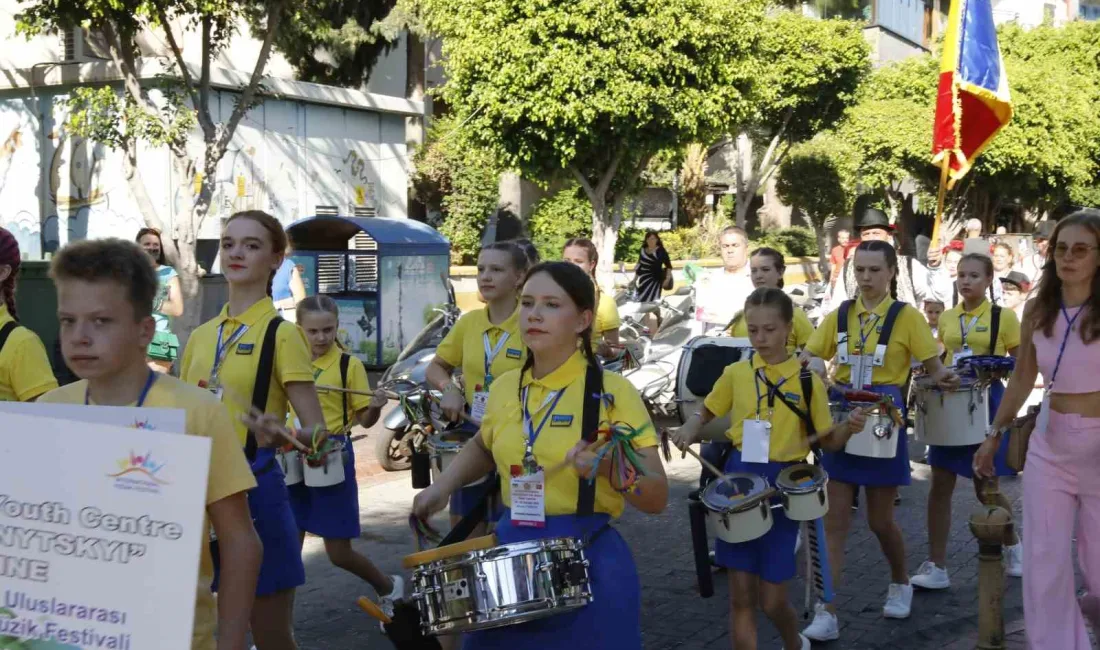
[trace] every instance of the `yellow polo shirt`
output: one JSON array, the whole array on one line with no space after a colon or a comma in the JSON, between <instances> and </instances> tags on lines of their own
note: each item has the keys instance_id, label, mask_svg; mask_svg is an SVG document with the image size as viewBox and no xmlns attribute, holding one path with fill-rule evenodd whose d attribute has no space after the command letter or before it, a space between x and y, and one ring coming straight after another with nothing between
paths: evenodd
<instances>
[{"instance_id":1,"label":"yellow polo shirt","mask_svg":"<svg viewBox=\"0 0 1100 650\"><path fill-rule=\"evenodd\" d=\"M145 407L156 408L181 409L186 412L186 435L210 438L212 442L205 502L208 506L233 495L253 489L256 483L234 432L234 425L226 408L216 400L210 392L187 384L170 376L159 374L144 403ZM192 637L192 650L214 650L217 615L215 599L211 591L214 572L206 531L210 523L204 518L200 543L199 579L197 587L195 616ZM39 401L46 403L84 404L87 382L82 380L43 395Z\"/></svg>"},{"instance_id":2,"label":"yellow polo shirt","mask_svg":"<svg viewBox=\"0 0 1100 650\"><path fill-rule=\"evenodd\" d=\"M450 366L462 369L467 403L473 403L475 393L485 390L485 354L484 335L488 334L491 349L495 347L503 336L507 338L493 360L490 369L495 381L508 371L522 367L525 358L526 350L521 337L517 310L499 325L493 325L490 321L487 307L465 313L455 324L436 350L436 355Z\"/></svg>"},{"instance_id":3,"label":"yellow polo shirt","mask_svg":"<svg viewBox=\"0 0 1100 650\"><path fill-rule=\"evenodd\" d=\"M17 327L10 335L0 354L0 401L29 401L53 389L57 388L58 384L53 374L45 348L37 334L25 327ZM5 304L0 303L0 329L14 320Z\"/></svg>"},{"instance_id":4,"label":"yellow polo shirt","mask_svg":"<svg viewBox=\"0 0 1100 650\"><path fill-rule=\"evenodd\" d=\"M813 327L803 309L795 308L793 317L792 330L787 343L787 350L792 353L797 349L804 348L814 331ZM728 331L730 336L745 338L749 337L747 322L743 313L736 317Z\"/></svg>"},{"instance_id":5,"label":"yellow polo shirt","mask_svg":"<svg viewBox=\"0 0 1100 650\"><path fill-rule=\"evenodd\" d=\"M874 366L872 373L872 385L904 385L909 376L912 358L922 362L939 355L939 348L924 317L912 305L905 305L897 316L882 366ZM860 354L860 316L863 318L867 335L866 354L873 354L890 305L895 301L889 296L869 312L863 305L862 298L858 298L851 306L848 315L848 355ZM829 361L836 355L838 310L828 314L807 343L806 350L815 356ZM841 363L837 368L837 382L850 383L850 366Z\"/></svg>"},{"instance_id":6,"label":"yellow polo shirt","mask_svg":"<svg viewBox=\"0 0 1100 650\"><path fill-rule=\"evenodd\" d=\"M223 340L228 341L239 326L243 325L247 328L239 340L227 353L219 371L219 382L226 390L223 400L232 418L240 443L244 445L248 430L239 418L250 406L262 345L269 322L277 316L273 301L268 297L257 302L239 316L229 317L227 304L218 316L199 326L190 337L180 365L180 378L192 385L210 381L218 343L219 327L224 323ZM278 328L272 377L265 412L282 419L288 414L288 399L284 387L291 382L314 382L310 350L304 334L294 323L284 322Z\"/></svg>"},{"instance_id":7,"label":"yellow polo shirt","mask_svg":"<svg viewBox=\"0 0 1100 650\"><path fill-rule=\"evenodd\" d=\"M597 290L597 307L594 319L592 338L594 344L598 344L603 341L603 333L610 330L618 330L621 325L621 319L618 311L618 307L613 295Z\"/></svg>"},{"instance_id":8,"label":"yellow polo shirt","mask_svg":"<svg viewBox=\"0 0 1100 650\"><path fill-rule=\"evenodd\" d=\"M964 325L968 328L966 343L975 355L990 355L990 342L992 318L992 304L987 300L983 300L982 304L972 312L965 311L962 303L944 312L940 317L938 331L939 339L944 345L946 351L952 354L961 351L964 346L962 331ZM998 335L995 349L992 354L1003 356L1020 345L1020 323L1015 313L1011 309L1001 308ZM975 316L978 320L971 326L971 321ZM950 355L946 361L951 361Z\"/></svg>"},{"instance_id":9,"label":"yellow polo shirt","mask_svg":"<svg viewBox=\"0 0 1100 650\"><path fill-rule=\"evenodd\" d=\"M778 462L798 461L805 459L810 450L807 440L809 433L806 424L785 404L776 396L773 409L768 408L768 387L763 381L756 378L759 371L774 385L778 386L784 397L803 412L807 411L800 378L801 365L794 356L776 365L767 365L759 355L753 355L751 359L732 364L727 367L704 402L705 407L716 416L721 417L729 413L731 418L731 426L726 436L740 449L743 433L743 421L757 418L757 387L761 398L759 402L759 418L772 423L769 451L769 459ZM809 414L818 433L823 432L833 427L826 388L821 378L811 372L813 385Z\"/></svg>"},{"instance_id":10,"label":"yellow polo shirt","mask_svg":"<svg viewBox=\"0 0 1100 650\"><path fill-rule=\"evenodd\" d=\"M583 414L583 396L587 363L583 354L577 351L561 366L541 379L534 379L528 369L521 378L519 371L509 372L495 381L491 389L480 434L492 455L500 476L503 502L510 507L510 479L512 467L521 465L526 447L520 393L521 386L530 386L528 401L535 427L542 421L550 405L536 411L551 391L565 390L534 444L534 453L540 465L550 468L560 463L581 438L581 422ZM603 371L604 392L613 395L613 406L601 405L601 428L609 421L624 422L630 426L644 431L634 443L636 449L655 448L658 440L648 413L636 389L620 375ZM546 476L546 516L572 514L576 512L579 488L578 474L573 468L566 468ZM613 488L605 476L596 478L595 511L620 517L625 505L624 497Z\"/></svg>"},{"instance_id":11,"label":"yellow polo shirt","mask_svg":"<svg viewBox=\"0 0 1100 650\"><path fill-rule=\"evenodd\" d=\"M333 345L325 354L312 362L314 380L318 386L341 387L340 359L343 352L337 345ZM328 431L335 432L342 430L345 424L344 399L345 394L338 392L318 389L318 393ZM348 367L346 388L357 391L370 392L368 377L364 365L357 357L351 356ZM346 417L348 423L353 423L356 413L370 406L371 397L366 395L346 394L348 410ZM297 417L291 408L291 419Z\"/></svg>"}]
</instances>

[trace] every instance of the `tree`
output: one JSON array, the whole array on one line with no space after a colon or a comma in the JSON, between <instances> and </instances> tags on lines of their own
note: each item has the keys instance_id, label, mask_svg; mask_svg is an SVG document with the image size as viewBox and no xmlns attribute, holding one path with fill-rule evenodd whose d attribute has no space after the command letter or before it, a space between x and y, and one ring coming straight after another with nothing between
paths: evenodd
<instances>
[{"instance_id":1,"label":"tree","mask_svg":"<svg viewBox=\"0 0 1100 650\"><path fill-rule=\"evenodd\" d=\"M716 130L724 123L748 118L744 97L751 85L754 69L750 54L764 10L764 0L580 0L568 3L521 0L419 0L416 5L426 30L443 39L444 69L447 79L439 93L476 140L501 153L502 162L528 178L547 184L564 176L576 180L592 204L593 238L600 252L600 271L604 279L609 273L623 205L650 159L660 150L682 146Z\"/></svg>"},{"instance_id":2,"label":"tree","mask_svg":"<svg viewBox=\"0 0 1100 650\"><path fill-rule=\"evenodd\" d=\"M706 202L706 177L708 148L698 143L691 143L686 150L680 176L680 183L681 201L680 208L684 218L683 224L689 226L698 223L706 216L708 209Z\"/></svg>"},{"instance_id":3,"label":"tree","mask_svg":"<svg viewBox=\"0 0 1100 650\"><path fill-rule=\"evenodd\" d=\"M737 225L743 227L754 196L780 166L794 144L808 140L815 134L832 126L840 120L870 68L869 48L857 24L842 20L817 20L792 11L777 11L767 17L755 49L758 65L750 97L751 113L743 117L732 116L727 126L733 143Z\"/></svg>"}]
</instances>

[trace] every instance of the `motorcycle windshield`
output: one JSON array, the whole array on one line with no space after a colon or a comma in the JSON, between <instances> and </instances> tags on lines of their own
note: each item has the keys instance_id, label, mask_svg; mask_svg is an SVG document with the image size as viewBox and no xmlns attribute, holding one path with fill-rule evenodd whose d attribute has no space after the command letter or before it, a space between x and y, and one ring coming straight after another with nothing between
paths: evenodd
<instances>
[{"instance_id":1,"label":"motorcycle windshield","mask_svg":"<svg viewBox=\"0 0 1100 650\"><path fill-rule=\"evenodd\" d=\"M397 358L397 362L403 361L413 354L423 349L430 347L437 347L441 342L450 328L446 323L446 316L440 313L423 328L406 346L400 353Z\"/></svg>"}]
</instances>

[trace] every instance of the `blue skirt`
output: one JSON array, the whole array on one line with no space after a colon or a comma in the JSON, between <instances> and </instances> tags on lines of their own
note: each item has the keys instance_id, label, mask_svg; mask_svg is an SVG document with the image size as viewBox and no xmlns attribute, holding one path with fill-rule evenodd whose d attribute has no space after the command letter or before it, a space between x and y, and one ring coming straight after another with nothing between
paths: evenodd
<instances>
[{"instance_id":1,"label":"blue skirt","mask_svg":"<svg viewBox=\"0 0 1100 650\"><path fill-rule=\"evenodd\" d=\"M898 438L896 456L890 459L871 458L849 454L843 451L823 453L822 465L832 480L857 486L878 487L901 486L910 484L910 470L907 439L907 433L903 427L897 434ZM890 396L898 408L902 410L903 422L906 416L905 400L899 387L891 385L873 385L864 388L875 393Z\"/></svg>"},{"instance_id":2,"label":"blue skirt","mask_svg":"<svg viewBox=\"0 0 1100 650\"><path fill-rule=\"evenodd\" d=\"M772 512L773 524L768 533L756 539L734 544L716 538L715 547L715 563L728 569L753 574L770 583L781 584L795 577L797 570L795 550L800 523L789 519L782 508L774 508ZM724 469L728 472L745 472L763 476L774 488L779 472L798 462L749 463L742 460L740 449L734 448L728 456ZM781 503L779 495L772 498L772 503Z\"/></svg>"},{"instance_id":3,"label":"blue skirt","mask_svg":"<svg viewBox=\"0 0 1100 650\"><path fill-rule=\"evenodd\" d=\"M516 625L465 634L463 650L576 650L580 648L594 648L622 650L642 650L640 579L628 545L613 527L602 532L586 550L593 601L586 606L571 612ZM501 544L555 537L581 537L598 530L609 522L609 514L600 514L586 517L568 516L547 516L545 528L516 527L511 524L510 510L505 510L497 525L496 534Z\"/></svg>"},{"instance_id":4,"label":"blue skirt","mask_svg":"<svg viewBox=\"0 0 1100 650\"><path fill-rule=\"evenodd\" d=\"M276 450L269 448L259 448L251 467L257 481L257 486L246 494L254 527L263 546L263 556L255 594L259 597L294 588L305 583L305 572L302 560L298 528L291 508L284 474L274 456ZM215 574L212 589L217 592L220 563L215 540L212 552L215 562Z\"/></svg>"},{"instance_id":5,"label":"blue skirt","mask_svg":"<svg viewBox=\"0 0 1100 650\"><path fill-rule=\"evenodd\" d=\"M970 479L973 479L973 458L980 445L955 446L940 446L930 445L928 453L928 464L933 467L945 469L956 475ZM1004 435L994 458L994 470L995 476L1015 476L1016 472L1009 468L1007 464L1007 457L1009 437ZM989 411L991 420L995 415L1004 393L1004 386L1002 382L997 381L990 384L989 395Z\"/></svg>"},{"instance_id":6,"label":"blue skirt","mask_svg":"<svg viewBox=\"0 0 1100 650\"><path fill-rule=\"evenodd\" d=\"M345 480L340 484L324 487L310 487L302 483L288 487L290 503L298 529L328 539L357 539L361 533L358 489L355 473L355 462L354 449L346 436L338 436L333 438L344 443L344 465Z\"/></svg>"}]
</instances>

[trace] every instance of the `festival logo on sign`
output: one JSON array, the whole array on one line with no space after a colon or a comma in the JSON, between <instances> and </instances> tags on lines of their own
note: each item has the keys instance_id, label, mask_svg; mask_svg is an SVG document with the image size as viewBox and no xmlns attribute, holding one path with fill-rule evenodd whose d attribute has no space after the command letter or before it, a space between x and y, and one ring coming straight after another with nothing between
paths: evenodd
<instances>
[{"instance_id":1,"label":"festival logo on sign","mask_svg":"<svg viewBox=\"0 0 1100 650\"><path fill-rule=\"evenodd\" d=\"M159 463L153 459L151 451L143 455L135 455L132 450L126 457L117 460L117 471L106 475L115 480L115 487L120 489L153 493L159 493L161 486L171 484L161 474L167 463ZM138 426L134 428L146 428Z\"/></svg>"}]
</instances>

